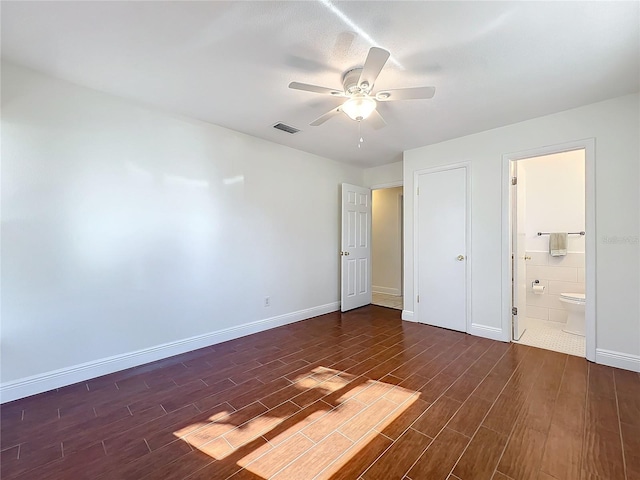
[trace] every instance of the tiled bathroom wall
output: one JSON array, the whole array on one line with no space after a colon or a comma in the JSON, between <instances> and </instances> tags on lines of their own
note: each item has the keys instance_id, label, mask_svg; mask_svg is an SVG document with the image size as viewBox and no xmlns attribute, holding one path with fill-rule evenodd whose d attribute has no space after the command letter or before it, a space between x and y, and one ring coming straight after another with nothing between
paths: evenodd
<instances>
[{"instance_id":1,"label":"tiled bathroom wall","mask_svg":"<svg viewBox=\"0 0 640 480\"><path fill-rule=\"evenodd\" d=\"M561 293L585 293L585 253L569 253L563 257L551 257L548 252L531 251L525 254L532 258L526 262L527 292L527 317L560 322L566 322L566 313L559 299ZM539 280L541 285L545 286L545 292L541 295L533 294L532 285L533 280Z\"/></svg>"}]
</instances>

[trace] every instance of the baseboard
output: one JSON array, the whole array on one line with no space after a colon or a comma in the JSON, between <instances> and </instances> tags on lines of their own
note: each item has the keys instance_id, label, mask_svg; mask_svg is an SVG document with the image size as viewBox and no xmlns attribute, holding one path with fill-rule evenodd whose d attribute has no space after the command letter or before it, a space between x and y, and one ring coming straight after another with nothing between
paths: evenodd
<instances>
[{"instance_id":1,"label":"baseboard","mask_svg":"<svg viewBox=\"0 0 640 480\"><path fill-rule=\"evenodd\" d=\"M414 313L413 311L403 310L402 313L401 318L402 320L415 322L418 321L414 319Z\"/></svg>"},{"instance_id":2,"label":"baseboard","mask_svg":"<svg viewBox=\"0 0 640 480\"><path fill-rule=\"evenodd\" d=\"M400 290L396 288L392 288L379 286L372 286L370 290L374 293L388 294L389 295L400 296L401 294Z\"/></svg>"},{"instance_id":3,"label":"baseboard","mask_svg":"<svg viewBox=\"0 0 640 480\"><path fill-rule=\"evenodd\" d=\"M339 301L327 304L297 311L232 327L136 351L97 360L4 383L0 387L0 404L33 395L144 364L237 338L339 310L340 306Z\"/></svg>"},{"instance_id":4,"label":"baseboard","mask_svg":"<svg viewBox=\"0 0 640 480\"><path fill-rule=\"evenodd\" d=\"M499 341L505 341L503 331L501 328L493 327L477 324L472 323L470 329L468 333L477 336Z\"/></svg>"},{"instance_id":5,"label":"baseboard","mask_svg":"<svg viewBox=\"0 0 640 480\"><path fill-rule=\"evenodd\" d=\"M618 368L636 372L640 372L640 356L602 349L596 349L596 363Z\"/></svg>"}]
</instances>

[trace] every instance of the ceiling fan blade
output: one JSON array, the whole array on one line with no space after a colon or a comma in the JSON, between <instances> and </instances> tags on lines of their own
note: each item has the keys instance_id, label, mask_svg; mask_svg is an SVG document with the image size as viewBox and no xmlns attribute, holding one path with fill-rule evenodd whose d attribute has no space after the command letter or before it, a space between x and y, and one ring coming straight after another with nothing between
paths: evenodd
<instances>
[{"instance_id":1,"label":"ceiling fan blade","mask_svg":"<svg viewBox=\"0 0 640 480\"><path fill-rule=\"evenodd\" d=\"M370 123L371 126L376 130L380 129L386 126L387 124L383 117L381 115L377 110L373 110L369 117L367 119Z\"/></svg>"},{"instance_id":2,"label":"ceiling fan blade","mask_svg":"<svg viewBox=\"0 0 640 480\"><path fill-rule=\"evenodd\" d=\"M343 91L304 83L296 82L292 82L289 84L289 88L294 89L329 95L336 96L345 96Z\"/></svg>"},{"instance_id":3,"label":"ceiling fan blade","mask_svg":"<svg viewBox=\"0 0 640 480\"><path fill-rule=\"evenodd\" d=\"M382 48L372 47L369 51L357 85L367 91L371 90L377 78L390 55L390 53Z\"/></svg>"},{"instance_id":4,"label":"ceiling fan blade","mask_svg":"<svg viewBox=\"0 0 640 480\"><path fill-rule=\"evenodd\" d=\"M430 86L426 87L415 87L380 91L375 96L376 101L393 101L398 100L421 99L429 99L433 97L435 93L435 87Z\"/></svg>"},{"instance_id":5,"label":"ceiling fan blade","mask_svg":"<svg viewBox=\"0 0 640 480\"><path fill-rule=\"evenodd\" d=\"M315 120L311 123L310 122L310 126L318 126L324 123L331 118L337 115L342 111L341 106L337 106L339 107L334 108L328 112L322 115Z\"/></svg>"}]
</instances>

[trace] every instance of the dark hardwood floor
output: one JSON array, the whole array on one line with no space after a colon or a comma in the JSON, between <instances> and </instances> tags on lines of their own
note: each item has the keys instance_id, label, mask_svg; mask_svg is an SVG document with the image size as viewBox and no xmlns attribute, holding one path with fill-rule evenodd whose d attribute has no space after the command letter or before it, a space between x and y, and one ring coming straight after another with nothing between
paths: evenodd
<instances>
[{"instance_id":1,"label":"dark hardwood floor","mask_svg":"<svg viewBox=\"0 0 640 480\"><path fill-rule=\"evenodd\" d=\"M640 374L587 363L585 359L516 344L507 344L400 320L400 311L371 306L343 314L329 314L95 379L3 405L1 409L1 477L8 480L89 479L210 479L261 480L362 479L366 480L425 479L479 480L483 479L640 480Z\"/></svg>"}]
</instances>

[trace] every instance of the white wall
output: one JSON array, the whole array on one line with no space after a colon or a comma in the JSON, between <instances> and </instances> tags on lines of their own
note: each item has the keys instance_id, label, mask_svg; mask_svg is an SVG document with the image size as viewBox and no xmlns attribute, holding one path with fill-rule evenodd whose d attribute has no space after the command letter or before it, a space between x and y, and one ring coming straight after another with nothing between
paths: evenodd
<instances>
[{"instance_id":1,"label":"white wall","mask_svg":"<svg viewBox=\"0 0 640 480\"><path fill-rule=\"evenodd\" d=\"M369 187L381 188L401 185L403 178L403 163L402 161L376 167L369 168L364 170L364 186Z\"/></svg>"},{"instance_id":2,"label":"white wall","mask_svg":"<svg viewBox=\"0 0 640 480\"><path fill-rule=\"evenodd\" d=\"M362 170L205 123L158 112L126 101L7 64L2 66L2 363L1 382L9 382L225 329L227 338L244 332L238 325L274 317L283 323L339 308L339 194L341 182L363 184ZM112 361L103 371L125 364ZM271 307L263 307L265 295L271 297ZM130 360L139 363L150 360L148 356ZM85 374L78 370L77 375L93 376L95 369ZM267 322L260 329L275 325Z\"/></svg>"},{"instance_id":3,"label":"white wall","mask_svg":"<svg viewBox=\"0 0 640 480\"><path fill-rule=\"evenodd\" d=\"M402 210L402 201L403 187L377 189L372 191L372 292L397 295L402 295L402 220L401 216Z\"/></svg>"},{"instance_id":4,"label":"white wall","mask_svg":"<svg viewBox=\"0 0 640 480\"><path fill-rule=\"evenodd\" d=\"M640 150L639 95L634 94L480 133L408 151L404 153L405 221L405 252L404 257L405 319L411 316L415 294L413 286L413 224L414 172L419 169L471 160L472 218L471 260L472 283L472 322L501 333L504 339L508 338L507 326L501 323L502 311L501 268L502 155L588 138L595 138L596 149L595 194L597 232L586 232L596 236L597 346L601 353L620 353L619 362L640 369L640 254L639 250L640 218L638 214L640 199L638 186Z\"/></svg>"},{"instance_id":5,"label":"white wall","mask_svg":"<svg viewBox=\"0 0 640 480\"><path fill-rule=\"evenodd\" d=\"M525 221L526 231L526 251L548 252L548 236L538 236L536 232L579 232L585 230L585 154L583 149L517 161L518 176L526 175L525 203L526 207ZM578 235L568 235L568 251L585 253L585 237Z\"/></svg>"}]
</instances>

